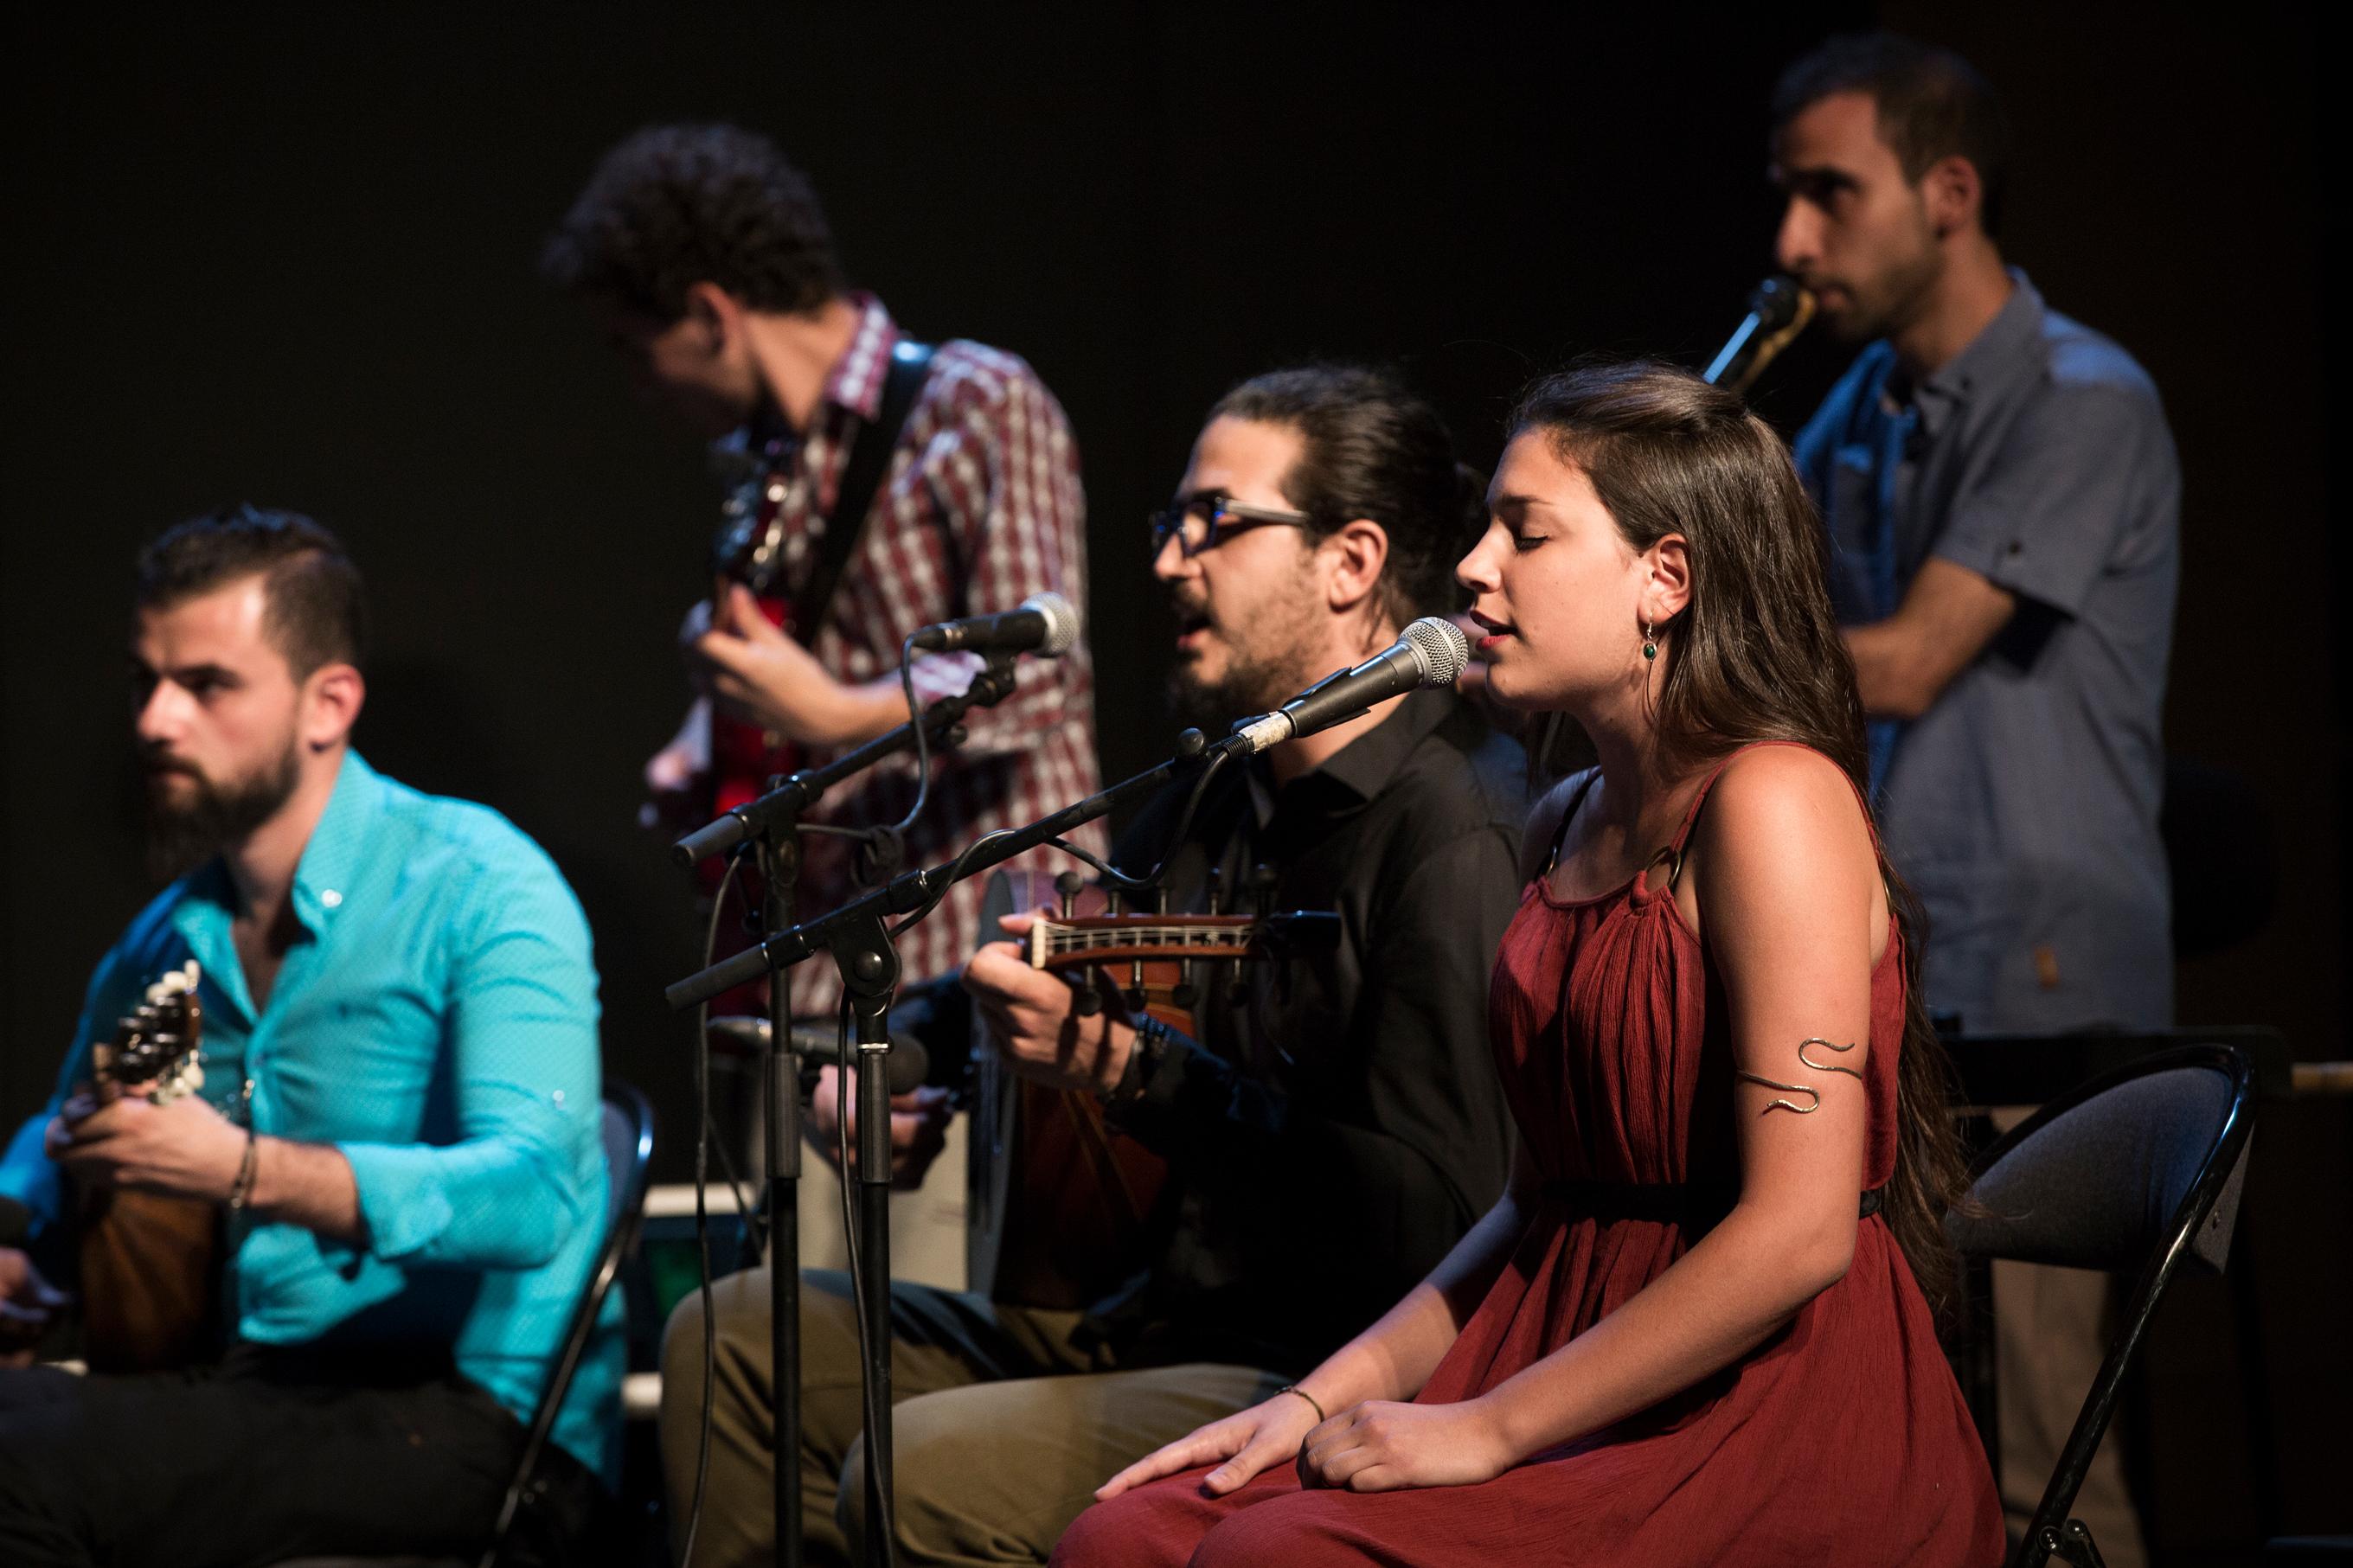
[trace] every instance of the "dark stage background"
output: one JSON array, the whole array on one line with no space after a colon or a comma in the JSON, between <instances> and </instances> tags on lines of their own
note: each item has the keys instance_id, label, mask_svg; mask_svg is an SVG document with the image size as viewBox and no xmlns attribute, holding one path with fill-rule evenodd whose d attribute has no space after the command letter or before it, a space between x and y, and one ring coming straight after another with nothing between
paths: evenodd
<instances>
[{"instance_id":1,"label":"dark stage background","mask_svg":"<svg viewBox=\"0 0 2353 1568\"><path fill-rule=\"evenodd\" d=\"M2280 1026L2306 1058L2342 1056L2344 655L2331 616L2348 573L2325 502L2323 359L2344 346L2318 290L2344 217L2315 151L2319 41L2304 10L1822 5L1672 14L1666 8L1102 6L1077 8L438 7L20 14L7 24L9 439L0 547L0 1118L30 1112L47 1087L90 966L147 892L126 823L121 646L130 553L165 521L239 496L308 510L345 535L372 579L382 633L360 744L402 780L497 805L548 847L577 887L598 932L611 1068L649 1088L662 1109L668 1173L683 1169L690 1038L657 995L691 960L684 887L631 821L640 762L667 734L681 700L671 636L699 578L713 504L694 443L644 416L576 310L534 279L537 244L607 144L652 120L724 117L774 132L817 179L854 273L921 336L968 335L1028 355L1068 407L1086 460L1106 777L1162 754L1166 619L1145 575L1141 513L1168 491L1203 407L1235 378L1309 353L1397 361L1445 405L1474 458L1492 460L1502 408L1530 372L1589 348L1704 359L1768 259L1763 98L1779 64L1831 28L1883 19L1961 47L2010 92L2021 145L2006 244L2057 306L2121 338L2165 388L2187 471L2183 588L2169 733L2176 752L2248 774L2281 843L2277 906L2251 941L2182 968L2181 1017ZM2147 1382L2141 1476L2167 1560L2222 1563L2267 1528L2353 1530L2346 1428L2351 1115L2341 1102L2265 1107L2241 1256L2261 1289L2253 1318L2216 1281L2189 1280L2163 1314ZM1761 404L1785 427L1802 418L1842 357L1811 341L1775 370Z\"/></svg>"}]
</instances>

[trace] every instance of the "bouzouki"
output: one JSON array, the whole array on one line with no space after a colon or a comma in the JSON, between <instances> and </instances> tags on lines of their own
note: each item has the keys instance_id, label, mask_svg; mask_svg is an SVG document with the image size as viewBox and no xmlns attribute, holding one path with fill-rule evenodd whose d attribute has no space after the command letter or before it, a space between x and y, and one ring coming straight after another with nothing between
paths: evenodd
<instances>
[{"instance_id":1,"label":"bouzouki","mask_svg":"<svg viewBox=\"0 0 2353 1568\"><path fill-rule=\"evenodd\" d=\"M1100 1099L1091 1092L1050 1088L1006 1070L992 1043L976 1034L973 1047L969 1287L1002 1302L1076 1310L1097 1303L1151 1266L1164 1207L1171 1199L1165 1160L1108 1122ZM1190 1036L1207 965L1276 957L1285 931L1303 923L1337 922L1330 913L1171 914L1113 909L1102 889L1066 879L1050 895L1041 873L1001 871L989 885L981 930L994 934L997 916L1060 903L1060 912L1034 921L1025 949L1031 966L1078 979L1082 1000L1092 998L1099 971L1116 988L1124 1005Z\"/></svg>"},{"instance_id":2,"label":"bouzouki","mask_svg":"<svg viewBox=\"0 0 2353 1568\"><path fill-rule=\"evenodd\" d=\"M204 1353L216 1321L220 1254L217 1210L202 1200L132 1190L84 1188L77 1195L75 1210L84 1358L93 1372L158 1371L190 1364ZM197 997L198 966L191 962L151 985L139 1007L120 1021L111 1039L94 1043L92 1092L101 1105L138 1092L163 1105L202 1086L198 1059L203 1012Z\"/></svg>"}]
</instances>

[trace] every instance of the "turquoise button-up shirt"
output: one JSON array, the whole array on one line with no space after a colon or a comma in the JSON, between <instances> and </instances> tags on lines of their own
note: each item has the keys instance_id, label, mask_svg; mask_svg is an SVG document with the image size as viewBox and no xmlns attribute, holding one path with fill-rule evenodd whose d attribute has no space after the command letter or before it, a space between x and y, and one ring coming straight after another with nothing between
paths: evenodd
<instances>
[{"instance_id":1,"label":"turquoise button-up shirt","mask_svg":"<svg viewBox=\"0 0 2353 1568\"><path fill-rule=\"evenodd\" d=\"M62 1212L59 1171L41 1152L43 1128L73 1085L90 1077L90 1052L157 976L192 958L202 966L204 1096L233 1117L247 1079L258 1131L339 1148L354 1174L365 1239L347 1245L290 1225L258 1225L237 1243L231 1269L236 1330L245 1341L275 1345L448 1342L460 1370L527 1423L604 1235L607 1179L601 1143L596 983L584 912L548 856L498 813L476 805L426 795L382 776L353 752L300 861L290 900L306 935L289 949L266 1008L254 1006L231 937L236 898L221 862L210 862L158 896L98 967L51 1104L19 1131L0 1164L0 1187L49 1224ZM592 1469L609 1477L616 1457L623 1348L616 1294L574 1383L554 1436Z\"/></svg>"}]
</instances>

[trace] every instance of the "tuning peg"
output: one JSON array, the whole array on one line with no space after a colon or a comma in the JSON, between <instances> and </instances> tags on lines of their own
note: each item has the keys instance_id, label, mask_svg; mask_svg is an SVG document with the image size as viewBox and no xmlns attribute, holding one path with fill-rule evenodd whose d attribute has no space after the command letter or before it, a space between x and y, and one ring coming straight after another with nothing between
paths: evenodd
<instances>
[{"instance_id":1,"label":"tuning peg","mask_svg":"<svg viewBox=\"0 0 2353 1568\"><path fill-rule=\"evenodd\" d=\"M1249 889L1257 916L1262 920L1272 912L1279 877L1272 867L1262 862L1254 867L1249 878Z\"/></svg>"},{"instance_id":2,"label":"tuning peg","mask_svg":"<svg viewBox=\"0 0 2353 1568\"><path fill-rule=\"evenodd\" d=\"M1054 886L1060 900L1060 914L1064 921L1073 918L1076 897L1084 886L1084 879L1075 871L1066 869L1056 877Z\"/></svg>"},{"instance_id":3,"label":"tuning peg","mask_svg":"<svg viewBox=\"0 0 2353 1568\"><path fill-rule=\"evenodd\" d=\"M1092 1017L1102 1013L1103 1003L1100 993L1092 983L1085 983L1076 986L1072 1005L1072 1011L1082 1016Z\"/></svg>"}]
</instances>

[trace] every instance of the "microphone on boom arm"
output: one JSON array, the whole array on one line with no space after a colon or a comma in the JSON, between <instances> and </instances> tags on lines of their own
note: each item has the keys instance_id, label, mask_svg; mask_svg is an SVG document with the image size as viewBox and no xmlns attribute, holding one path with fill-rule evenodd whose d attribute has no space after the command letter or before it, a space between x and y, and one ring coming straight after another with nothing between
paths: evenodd
<instances>
[{"instance_id":1,"label":"microphone on boom arm","mask_svg":"<svg viewBox=\"0 0 2353 1568\"><path fill-rule=\"evenodd\" d=\"M1057 658L1068 650L1077 639L1081 619L1075 607L1060 594L1049 592L1032 595L1012 611L972 616L935 624L918 630L911 640L913 650L934 652L970 651L987 654L1016 654L1028 651L1043 658Z\"/></svg>"},{"instance_id":2,"label":"microphone on boom arm","mask_svg":"<svg viewBox=\"0 0 2353 1568\"><path fill-rule=\"evenodd\" d=\"M885 1058L886 1080L892 1094L906 1093L924 1083L928 1071L927 1055L922 1043L906 1033L895 1029L891 1032L891 1048ZM838 1026L831 1023L796 1022L791 1028L792 1049L806 1062L818 1066L841 1066ZM711 1018L707 1028L712 1039L724 1041L746 1052L765 1051L773 1037L769 1019L756 1016L731 1016ZM858 1063L859 1052L853 1044L849 1054L853 1068Z\"/></svg>"},{"instance_id":3,"label":"microphone on boom arm","mask_svg":"<svg viewBox=\"0 0 2353 1568\"><path fill-rule=\"evenodd\" d=\"M1325 678L1275 711L1236 722L1232 734L1244 754L1255 753L1289 740L1316 732L1361 715L1375 704L1419 688L1451 686L1469 660L1468 640L1461 629L1445 617L1425 616L1411 623L1393 645L1355 668Z\"/></svg>"}]
</instances>

